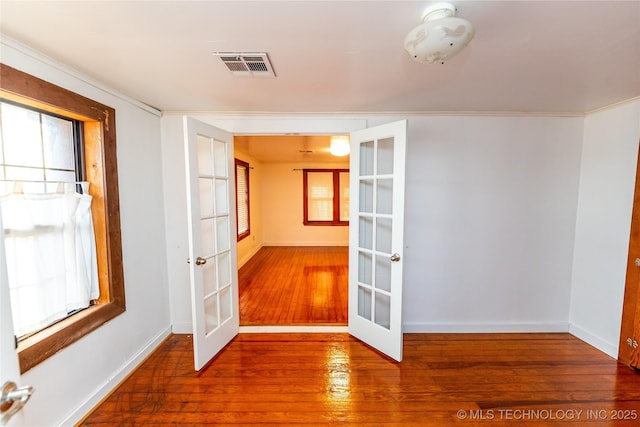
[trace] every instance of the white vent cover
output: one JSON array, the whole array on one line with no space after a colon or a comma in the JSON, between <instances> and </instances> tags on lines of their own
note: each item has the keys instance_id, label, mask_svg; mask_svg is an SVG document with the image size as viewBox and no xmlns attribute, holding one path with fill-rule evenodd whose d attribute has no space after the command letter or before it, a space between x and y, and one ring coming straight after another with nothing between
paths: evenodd
<instances>
[{"instance_id":1,"label":"white vent cover","mask_svg":"<svg viewBox=\"0 0 640 427\"><path fill-rule=\"evenodd\" d=\"M270 77L276 77L267 54L263 52L247 52L243 53L237 52L216 52L212 55L219 57L234 76Z\"/></svg>"}]
</instances>

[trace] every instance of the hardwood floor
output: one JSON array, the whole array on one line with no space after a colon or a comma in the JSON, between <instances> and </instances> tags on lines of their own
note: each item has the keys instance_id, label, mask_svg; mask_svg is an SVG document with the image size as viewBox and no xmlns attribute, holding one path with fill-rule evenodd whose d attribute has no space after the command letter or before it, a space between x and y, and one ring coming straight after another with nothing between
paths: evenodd
<instances>
[{"instance_id":1,"label":"hardwood floor","mask_svg":"<svg viewBox=\"0 0 640 427\"><path fill-rule=\"evenodd\" d=\"M348 297L348 247L264 247L239 270L239 298L240 324L244 326L253 325L347 325Z\"/></svg>"},{"instance_id":2,"label":"hardwood floor","mask_svg":"<svg viewBox=\"0 0 640 427\"><path fill-rule=\"evenodd\" d=\"M347 334L240 334L202 371L194 373L191 336L174 334L80 425L86 426L237 425L304 425L325 426L339 424L347 426L543 426L547 425L604 426L637 426L640 415L640 375L569 334L405 334L403 363L391 361Z\"/></svg>"}]
</instances>

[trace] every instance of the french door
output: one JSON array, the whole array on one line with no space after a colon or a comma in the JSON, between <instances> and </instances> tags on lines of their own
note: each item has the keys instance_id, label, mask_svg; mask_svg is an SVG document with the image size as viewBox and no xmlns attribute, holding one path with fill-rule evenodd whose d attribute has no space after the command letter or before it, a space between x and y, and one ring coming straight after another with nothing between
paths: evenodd
<instances>
[{"instance_id":1,"label":"french door","mask_svg":"<svg viewBox=\"0 0 640 427\"><path fill-rule=\"evenodd\" d=\"M401 362L403 341L402 330L403 227L404 219L404 175L407 121L404 120L351 133L350 208L349 272L349 333L396 360Z\"/></svg>"},{"instance_id":2,"label":"french door","mask_svg":"<svg viewBox=\"0 0 640 427\"><path fill-rule=\"evenodd\" d=\"M351 181L349 261L349 333L400 362L402 358L402 289L404 190L404 171L407 121L406 120L351 133ZM199 370L227 344L239 331L239 322L235 208L235 185L233 139L231 134L191 118L184 117L186 159L189 245L195 368Z\"/></svg>"},{"instance_id":3,"label":"french door","mask_svg":"<svg viewBox=\"0 0 640 427\"><path fill-rule=\"evenodd\" d=\"M186 160L189 249L189 266L191 286L194 357L195 369L199 370L229 342L239 331L235 201L235 175L233 147L233 136L227 132L185 116L183 125L185 132L185 156Z\"/></svg>"}]
</instances>

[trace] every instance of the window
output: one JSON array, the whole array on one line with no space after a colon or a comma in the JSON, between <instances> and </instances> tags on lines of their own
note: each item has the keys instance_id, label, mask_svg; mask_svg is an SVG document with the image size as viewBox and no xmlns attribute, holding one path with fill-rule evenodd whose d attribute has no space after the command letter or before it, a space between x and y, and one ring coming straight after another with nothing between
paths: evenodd
<instances>
[{"instance_id":1,"label":"window","mask_svg":"<svg viewBox=\"0 0 640 427\"><path fill-rule=\"evenodd\" d=\"M0 100L0 185L6 256L15 334L22 339L88 306L99 297L94 230L90 207L92 199L85 186L77 183L84 181L82 122L13 103Z\"/></svg>"},{"instance_id":2,"label":"window","mask_svg":"<svg viewBox=\"0 0 640 427\"><path fill-rule=\"evenodd\" d=\"M114 109L29 75L0 63L0 96L3 100L2 109L4 114L23 114L39 122L41 137L24 137L28 148L5 145L3 140L2 179L19 179L27 181L72 181L83 180L89 182L89 193L92 198L90 213L94 227L99 295L92 306L20 340L17 349L20 361L21 373L26 371L121 313L125 310L117 169ZM25 106L24 110L12 110L17 105ZM51 149L53 140L57 149ZM15 160L24 157L22 161Z\"/></svg>"},{"instance_id":3,"label":"window","mask_svg":"<svg viewBox=\"0 0 640 427\"><path fill-rule=\"evenodd\" d=\"M237 241L239 241L250 235L250 204L249 181L249 171L250 167L248 163L238 159L235 159L236 179L236 205L237 227Z\"/></svg>"},{"instance_id":4,"label":"window","mask_svg":"<svg viewBox=\"0 0 640 427\"><path fill-rule=\"evenodd\" d=\"M303 197L304 205L303 209L304 213L304 225L312 225L330 226L337 225L349 225L349 171L346 169L303 169L303 184L304 192Z\"/></svg>"},{"instance_id":5,"label":"window","mask_svg":"<svg viewBox=\"0 0 640 427\"><path fill-rule=\"evenodd\" d=\"M57 115L23 105L13 103L0 99L0 126L2 130L0 134L0 179L7 180L48 181L58 181L71 182L84 180L84 161L82 157L82 121Z\"/></svg>"}]
</instances>

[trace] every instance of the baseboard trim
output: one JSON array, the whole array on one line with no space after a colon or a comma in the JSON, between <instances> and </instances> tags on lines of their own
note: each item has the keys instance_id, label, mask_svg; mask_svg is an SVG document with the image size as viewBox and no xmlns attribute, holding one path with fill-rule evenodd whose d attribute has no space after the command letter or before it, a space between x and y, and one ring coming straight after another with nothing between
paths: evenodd
<instances>
[{"instance_id":1,"label":"baseboard trim","mask_svg":"<svg viewBox=\"0 0 640 427\"><path fill-rule=\"evenodd\" d=\"M611 357L617 360L618 358L618 351L619 349L617 344L612 344L601 338L570 322L569 329L569 333L581 340Z\"/></svg>"},{"instance_id":2,"label":"baseboard trim","mask_svg":"<svg viewBox=\"0 0 640 427\"><path fill-rule=\"evenodd\" d=\"M312 246L329 247L333 246L348 247L348 242L340 241L292 241L287 242L263 242L263 246L276 246L301 247Z\"/></svg>"},{"instance_id":3,"label":"baseboard trim","mask_svg":"<svg viewBox=\"0 0 640 427\"><path fill-rule=\"evenodd\" d=\"M294 325L290 326L286 325L275 325L271 326L240 326L240 333L348 333L348 326L319 325L308 325L298 326Z\"/></svg>"},{"instance_id":4,"label":"baseboard trim","mask_svg":"<svg viewBox=\"0 0 640 427\"><path fill-rule=\"evenodd\" d=\"M519 333L530 333L569 332L569 327L568 323L558 322L533 322L529 323L525 322L501 323L464 323L442 322L405 322L403 325L403 332L408 333Z\"/></svg>"},{"instance_id":5,"label":"baseboard trim","mask_svg":"<svg viewBox=\"0 0 640 427\"><path fill-rule=\"evenodd\" d=\"M86 399L60 423L60 426L73 426L78 424L83 420L100 404L132 373L148 357L171 335L171 328L169 327L163 330L144 346L112 376L109 380L104 382L99 388Z\"/></svg>"}]
</instances>

